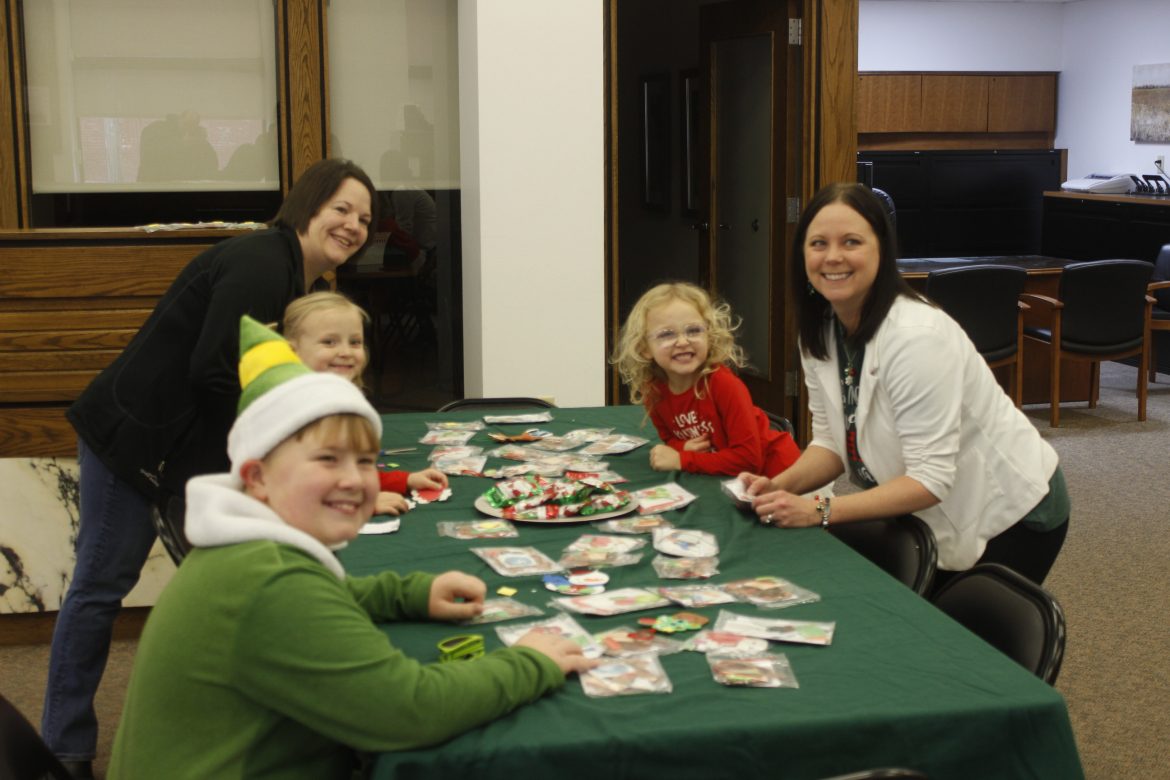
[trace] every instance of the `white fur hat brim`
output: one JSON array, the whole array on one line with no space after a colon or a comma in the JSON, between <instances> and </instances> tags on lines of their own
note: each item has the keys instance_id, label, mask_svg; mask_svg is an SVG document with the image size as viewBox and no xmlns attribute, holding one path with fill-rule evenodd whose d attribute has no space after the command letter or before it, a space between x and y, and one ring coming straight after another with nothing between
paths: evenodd
<instances>
[{"instance_id":1,"label":"white fur hat brim","mask_svg":"<svg viewBox=\"0 0 1170 780\"><path fill-rule=\"evenodd\" d=\"M239 470L246 461L263 458L290 436L312 422L335 414L355 414L369 420L380 442L382 429L380 416L356 385L336 374L323 372L305 374L283 382L269 389L253 401L238 416L228 435L228 453L231 463L231 476L236 485L243 485Z\"/></svg>"}]
</instances>

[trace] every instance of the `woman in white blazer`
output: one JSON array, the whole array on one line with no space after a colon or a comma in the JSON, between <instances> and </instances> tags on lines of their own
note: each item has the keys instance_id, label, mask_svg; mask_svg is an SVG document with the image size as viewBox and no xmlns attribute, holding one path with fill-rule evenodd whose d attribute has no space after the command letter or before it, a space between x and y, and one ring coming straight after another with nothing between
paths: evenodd
<instances>
[{"instance_id":1,"label":"woman in white blazer","mask_svg":"<svg viewBox=\"0 0 1170 780\"><path fill-rule=\"evenodd\" d=\"M754 498L753 506L762 523L792 528L916 514L932 528L939 548L939 581L981 562L1002 562L1040 584L1063 546L1070 506L1057 454L1007 396L960 326L906 284L897 270L895 237L884 207L868 188L855 184L833 184L814 195L797 225L792 266L794 285L803 291L798 315L802 362L812 416L813 439L796 464L773 478L749 474L740 475ZM802 496L846 473L860 491L832 498Z\"/></svg>"}]
</instances>

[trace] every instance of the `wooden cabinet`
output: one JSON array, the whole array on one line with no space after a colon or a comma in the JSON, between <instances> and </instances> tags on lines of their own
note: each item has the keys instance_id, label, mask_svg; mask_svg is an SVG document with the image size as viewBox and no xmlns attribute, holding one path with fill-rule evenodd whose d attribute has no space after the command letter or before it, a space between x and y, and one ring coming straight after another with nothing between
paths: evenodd
<instances>
[{"instance_id":1,"label":"wooden cabinet","mask_svg":"<svg viewBox=\"0 0 1170 780\"><path fill-rule=\"evenodd\" d=\"M1039 133L1051 136L1055 131L1057 73L863 73L859 75L857 94L858 132L864 134L996 133L1001 134Z\"/></svg>"},{"instance_id":2,"label":"wooden cabinet","mask_svg":"<svg viewBox=\"0 0 1170 780\"><path fill-rule=\"evenodd\" d=\"M0 231L0 457L68 456L76 454L76 436L63 414L94 377L122 351L179 272L196 254L238 231L198 230L152 234L116 229Z\"/></svg>"}]
</instances>

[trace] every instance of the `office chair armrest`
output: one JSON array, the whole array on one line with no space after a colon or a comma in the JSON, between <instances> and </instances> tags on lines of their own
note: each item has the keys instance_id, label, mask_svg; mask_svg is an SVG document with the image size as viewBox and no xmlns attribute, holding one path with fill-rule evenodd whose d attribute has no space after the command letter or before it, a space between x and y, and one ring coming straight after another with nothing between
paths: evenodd
<instances>
[{"instance_id":1,"label":"office chair armrest","mask_svg":"<svg viewBox=\"0 0 1170 780\"><path fill-rule=\"evenodd\" d=\"M1162 289L1170 288L1170 280L1163 280L1165 281L1150 282L1147 288L1147 292L1153 292L1157 290Z\"/></svg>"},{"instance_id":2,"label":"office chair armrest","mask_svg":"<svg viewBox=\"0 0 1170 780\"><path fill-rule=\"evenodd\" d=\"M1031 293L1021 293L1019 297L1020 302L1030 307L1034 307L1049 318L1056 312L1063 308L1064 304L1059 300L1043 295Z\"/></svg>"},{"instance_id":3,"label":"office chair armrest","mask_svg":"<svg viewBox=\"0 0 1170 780\"><path fill-rule=\"evenodd\" d=\"M1033 308L1022 300L1017 300L1017 306L1020 312L1026 312Z\"/></svg>"}]
</instances>

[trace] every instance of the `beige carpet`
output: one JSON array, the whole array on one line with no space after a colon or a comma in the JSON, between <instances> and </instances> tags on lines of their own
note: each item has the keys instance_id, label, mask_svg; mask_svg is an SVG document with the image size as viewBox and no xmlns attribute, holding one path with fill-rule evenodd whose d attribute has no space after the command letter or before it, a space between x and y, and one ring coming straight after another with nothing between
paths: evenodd
<instances>
[{"instance_id":1,"label":"beige carpet","mask_svg":"<svg viewBox=\"0 0 1170 780\"><path fill-rule=\"evenodd\" d=\"M1061 455L1073 503L1072 522L1064 549L1046 584L1064 606L1070 632L1058 688L1066 697L1087 777L1091 780L1146 780L1170 777L1163 754L1170 743L1170 633L1165 612L1170 601L1167 573L1170 554L1170 376L1151 388L1148 421L1136 421L1135 369L1111 363L1103 367L1101 401L1092 411L1083 403L1062 407L1062 428L1048 428L1048 407L1027 408L1028 415ZM0 689L35 723L39 723L47 664L47 646L0 647ZM102 728L96 767L104 773L136 643L117 641L96 703Z\"/></svg>"}]
</instances>

